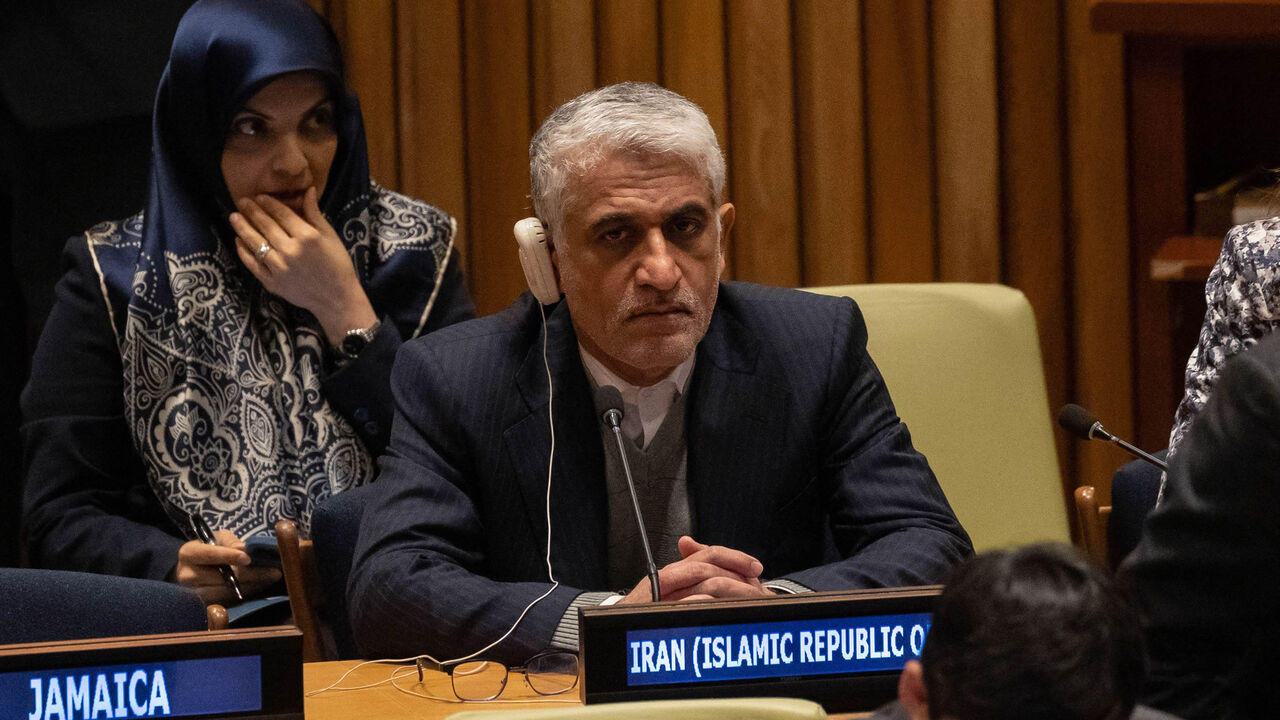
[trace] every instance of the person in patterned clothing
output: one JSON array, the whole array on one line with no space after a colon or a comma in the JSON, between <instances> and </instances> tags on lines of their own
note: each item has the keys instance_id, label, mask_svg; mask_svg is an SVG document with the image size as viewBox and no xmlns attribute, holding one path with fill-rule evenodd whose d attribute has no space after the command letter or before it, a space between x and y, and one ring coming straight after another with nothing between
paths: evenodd
<instances>
[{"instance_id":1,"label":"person in patterned clothing","mask_svg":"<svg viewBox=\"0 0 1280 720\"><path fill-rule=\"evenodd\" d=\"M1280 325L1280 217L1246 223L1228 231L1221 253L1210 274L1205 289L1207 309L1197 345L1187 361L1184 395L1177 408L1169 442L1169 455L1171 459L1196 416L1206 404L1223 365L1229 359L1252 345ZM1160 497L1164 498L1166 478L1162 478Z\"/></svg>"},{"instance_id":2,"label":"person in patterned clothing","mask_svg":"<svg viewBox=\"0 0 1280 720\"><path fill-rule=\"evenodd\" d=\"M243 538L271 532L277 519L294 519L305 530L316 502L373 478L374 459L386 445L392 412L389 379L394 354L404 340L475 315L453 246L455 223L446 213L370 181L363 123L357 101L345 85L339 47L328 23L301 0L200 0L180 22L155 104L149 197L144 211L123 221L102 223L68 242L56 305L40 339L22 402L26 481L24 530L34 565L169 580L193 587L210 603L232 599L216 566L233 565L248 596L278 580L278 571L250 566ZM217 545L206 544L178 530L196 515L216 529Z\"/></svg>"}]
</instances>

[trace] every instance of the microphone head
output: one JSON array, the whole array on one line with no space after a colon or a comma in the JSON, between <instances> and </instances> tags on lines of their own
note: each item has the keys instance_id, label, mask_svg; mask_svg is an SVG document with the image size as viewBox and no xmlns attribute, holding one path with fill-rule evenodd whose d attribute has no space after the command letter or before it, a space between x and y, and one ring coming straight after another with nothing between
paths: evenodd
<instances>
[{"instance_id":1,"label":"microphone head","mask_svg":"<svg viewBox=\"0 0 1280 720\"><path fill-rule=\"evenodd\" d=\"M601 386L597 391L597 399L606 407L601 416L602 421L611 428L620 426L624 416L623 407L623 399L619 390L613 386Z\"/></svg>"},{"instance_id":2,"label":"microphone head","mask_svg":"<svg viewBox=\"0 0 1280 720\"><path fill-rule=\"evenodd\" d=\"M1064 429L1086 440L1092 439L1094 426L1099 424L1097 418L1088 410L1074 403L1063 406L1058 415L1058 424Z\"/></svg>"}]
</instances>

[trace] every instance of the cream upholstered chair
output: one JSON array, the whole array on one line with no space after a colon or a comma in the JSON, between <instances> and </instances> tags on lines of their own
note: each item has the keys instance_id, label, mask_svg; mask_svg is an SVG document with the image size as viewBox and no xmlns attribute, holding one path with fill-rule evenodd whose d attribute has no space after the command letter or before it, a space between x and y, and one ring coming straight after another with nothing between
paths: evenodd
<instances>
[{"instance_id":1,"label":"cream upholstered chair","mask_svg":"<svg viewBox=\"0 0 1280 720\"><path fill-rule=\"evenodd\" d=\"M1034 316L1026 298L1019 290L996 284L924 283L920 284L868 284L806 289L816 293L852 297L858 304L868 325L868 349L885 379L898 413L910 430L915 447L925 454L952 506L978 551L1044 540L1071 541Z\"/></svg>"},{"instance_id":2,"label":"cream upholstered chair","mask_svg":"<svg viewBox=\"0 0 1280 720\"><path fill-rule=\"evenodd\" d=\"M698 699L694 700L663 700L611 703L576 707L567 707L519 711L513 714L531 720L590 720L594 718L615 720L753 720L821 720L828 717L821 706L811 701L792 698L760 697L753 698ZM511 710L494 709L462 712L448 716L447 720L502 720L514 717Z\"/></svg>"}]
</instances>

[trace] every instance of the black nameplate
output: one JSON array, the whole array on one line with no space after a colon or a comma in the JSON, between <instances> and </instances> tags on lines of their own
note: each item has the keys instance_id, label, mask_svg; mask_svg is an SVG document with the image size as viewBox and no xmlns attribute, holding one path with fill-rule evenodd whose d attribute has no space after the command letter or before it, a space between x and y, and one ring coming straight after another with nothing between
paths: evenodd
<instances>
[{"instance_id":1,"label":"black nameplate","mask_svg":"<svg viewBox=\"0 0 1280 720\"><path fill-rule=\"evenodd\" d=\"M294 627L275 627L0 646L0 720L75 720L166 717L179 718L235 718L247 720L303 719L301 633Z\"/></svg>"},{"instance_id":2,"label":"black nameplate","mask_svg":"<svg viewBox=\"0 0 1280 720\"><path fill-rule=\"evenodd\" d=\"M906 661L918 658L929 627L932 607L941 586L807 594L757 599L584 608L580 615L580 648L584 671L582 693L585 703L656 699L746 696L787 696L815 700L831 712L871 710L895 698L898 676Z\"/></svg>"}]
</instances>

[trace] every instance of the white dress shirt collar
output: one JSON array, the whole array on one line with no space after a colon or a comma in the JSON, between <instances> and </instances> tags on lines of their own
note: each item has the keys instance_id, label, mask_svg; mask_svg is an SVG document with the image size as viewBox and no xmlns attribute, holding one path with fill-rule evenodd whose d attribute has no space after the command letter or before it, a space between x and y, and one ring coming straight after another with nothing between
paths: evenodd
<instances>
[{"instance_id":1,"label":"white dress shirt collar","mask_svg":"<svg viewBox=\"0 0 1280 720\"><path fill-rule=\"evenodd\" d=\"M580 355L593 387L614 386L621 392L624 406L623 432L642 448L647 448L659 428L665 420L670 409L676 398L685 392L694 366L696 352L678 366L667 376L651 386L642 387L629 383L610 370L579 344Z\"/></svg>"}]
</instances>

